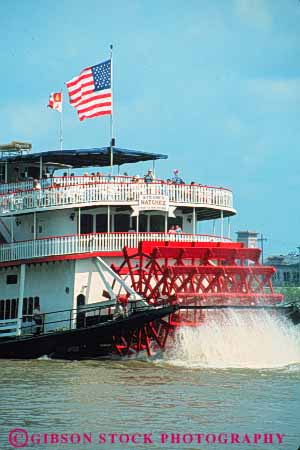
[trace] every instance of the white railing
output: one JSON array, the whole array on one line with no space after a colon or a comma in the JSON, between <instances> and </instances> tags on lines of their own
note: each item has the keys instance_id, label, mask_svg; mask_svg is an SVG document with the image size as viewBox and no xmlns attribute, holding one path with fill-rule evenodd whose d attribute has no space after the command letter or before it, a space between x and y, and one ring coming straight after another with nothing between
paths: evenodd
<instances>
[{"instance_id":1,"label":"white railing","mask_svg":"<svg viewBox=\"0 0 300 450\"><path fill-rule=\"evenodd\" d=\"M95 233L84 235L78 235L51 237L0 245L0 262L24 260L52 256L96 252L119 252L125 247L137 248L140 241L161 242L171 241L174 242L208 242L231 241L230 239L211 235L195 235L182 233L175 235L167 233L136 233Z\"/></svg>"},{"instance_id":2,"label":"white railing","mask_svg":"<svg viewBox=\"0 0 300 450\"><path fill-rule=\"evenodd\" d=\"M133 177L123 176L87 175L82 176L60 176L40 179L39 181L41 188L58 187L63 187L88 184L101 183L113 182L114 183L128 183L132 181ZM32 190L34 186L34 179L28 179L28 180L19 182L9 183L0 184L0 194L14 193L22 191Z\"/></svg>"},{"instance_id":3,"label":"white railing","mask_svg":"<svg viewBox=\"0 0 300 450\"><path fill-rule=\"evenodd\" d=\"M19 323L18 319L3 319L5 320L0 320L0 338L16 336L18 333L19 327Z\"/></svg>"},{"instance_id":4,"label":"white railing","mask_svg":"<svg viewBox=\"0 0 300 450\"><path fill-rule=\"evenodd\" d=\"M175 205L180 204L193 205L208 205L212 207L229 208L233 208L232 192L226 189L194 185L182 185L154 183L143 184L137 183L109 183L98 183L68 186L64 187L51 187L35 190L31 190L0 195L0 214L37 209L52 208L85 203L90 204L94 203L101 204L114 203L118 204L127 203L132 204L137 203L140 195L165 195L169 197L169 202Z\"/></svg>"}]
</instances>

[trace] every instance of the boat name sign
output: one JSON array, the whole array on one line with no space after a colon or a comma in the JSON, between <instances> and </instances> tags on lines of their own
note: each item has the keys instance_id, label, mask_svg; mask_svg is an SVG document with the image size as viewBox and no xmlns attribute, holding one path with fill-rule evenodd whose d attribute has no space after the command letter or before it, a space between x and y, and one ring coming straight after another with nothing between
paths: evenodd
<instances>
[{"instance_id":1,"label":"boat name sign","mask_svg":"<svg viewBox=\"0 0 300 450\"><path fill-rule=\"evenodd\" d=\"M151 210L168 211L169 209L169 197L165 195L161 195L157 194L158 195L140 195L139 200L139 210Z\"/></svg>"}]
</instances>

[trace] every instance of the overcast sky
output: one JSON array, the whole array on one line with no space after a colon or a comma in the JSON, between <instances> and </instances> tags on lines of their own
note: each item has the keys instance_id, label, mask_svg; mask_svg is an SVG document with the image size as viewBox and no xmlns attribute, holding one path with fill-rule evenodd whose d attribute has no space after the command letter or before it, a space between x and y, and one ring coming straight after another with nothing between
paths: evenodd
<instances>
[{"instance_id":1,"label":"overcast sky","mask_svg":"<svg viewBox=\"0 0 300 450\"><path fill-rule=\"evenodd\" d=\"M157 176L169 177L176 167L185 180L232 188L234 193L234 204L238 214L232 221L233 231L244 230L258 231L267 237L266 252L270 254L294 251L300 240L300 2L296 0L194 0L181 1L157 0L148 1L58 0L1 0L0 28L1 32L1 94L0 98L1 144L17 139L32 142L35 151L58 148L58 113L46 108L50 92L59 90L85 67L96 64L108 58L110 42L114 44L114 99L117 146L169 154L169 160L157 163ZM65 149L108 145L109 139L109 116L79 122L75 111L67 102L65 87L64 130ZM123 167L128 173L142 175L147 167Z\"/></svg>"}]
</instances>

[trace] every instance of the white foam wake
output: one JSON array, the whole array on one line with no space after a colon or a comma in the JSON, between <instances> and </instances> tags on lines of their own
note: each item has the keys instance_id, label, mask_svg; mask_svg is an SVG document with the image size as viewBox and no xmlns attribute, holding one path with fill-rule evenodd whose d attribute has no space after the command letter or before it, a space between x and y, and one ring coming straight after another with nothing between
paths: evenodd
<instances>
[{"instance_id":1,"label":"white foam wake","mask_svg":"<svg viewBox=\"0 0 300 450\"><path fill-rule=\"evenodd\" d=\"M175 336L175 344L172 349L167 351L164 360L170 364L192 368L202 367L221 368L277 368L300 363L300 330L284 317L263 311L228 311L209 311L203 324L196 327L183 327L178 329Z\"/></svg>"}]
</instances>

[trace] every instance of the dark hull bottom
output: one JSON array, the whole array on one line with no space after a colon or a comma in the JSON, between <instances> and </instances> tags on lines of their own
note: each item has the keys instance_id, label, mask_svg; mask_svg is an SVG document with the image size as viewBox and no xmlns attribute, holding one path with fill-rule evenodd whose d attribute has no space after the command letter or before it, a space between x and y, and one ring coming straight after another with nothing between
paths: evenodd
<instances>
[{"instance_id":1,"label":"dark hull bottom","mask_svg":"<svg viewBox=\"0 0 300 450\"><path fill-rule=\"evenodd\" d=\"M55 332L37 336L0 342L0 358L4 359L35 359L40 357L46 355L52 358L74 360L89 359L112 358L114 353L114 339L121 337L128 338L134 330L141 328L146 324L161 318L174 312L175 307L167 307L158 309L145 311L136 313L127 318L115 320L81 329L67 331Z\"/></svg>"}]
</instances>

